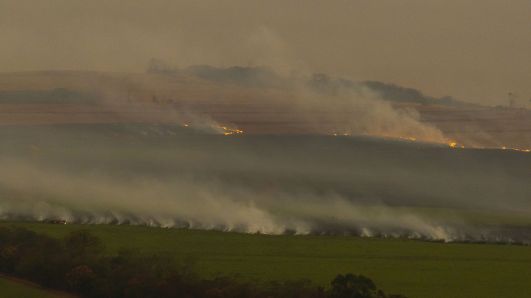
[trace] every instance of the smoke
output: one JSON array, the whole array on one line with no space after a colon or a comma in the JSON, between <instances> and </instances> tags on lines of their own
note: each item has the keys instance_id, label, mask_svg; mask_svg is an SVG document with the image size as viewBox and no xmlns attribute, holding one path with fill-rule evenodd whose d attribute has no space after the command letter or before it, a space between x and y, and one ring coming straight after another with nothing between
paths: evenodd
<instances>
[{"instance_id":1,"label":"smoke","mask_svg":"<svg viewBox=\"0 0 531 298\"><path fill-rule=\"evenodd\" d=\"M214 66L225 65L236 49L239 54L239 64L250 66L226 68L207 67L203 72L209 80L197 80L197 69L176 67L174 59L156 52L153 57L162 57L153 61L154 71L147 74L91 73L66 73L33 80L27 81L26 87L33 88L40 86L46 81L49 89L58 88L69 88L99 94L103 106L112 112L112 121L129 122L153 122L174 123L185 122L187 117L206 120L204 124L197 121L195 127L217 127L230 125L237 130L238 124L236 120L225 118L212 107L222 104L234 110L267 106L284 115L272 120L295 122L297 128L286 133L301 133L371 135L385 137L416 139L421 141L446 143L446 139L439 129L421 122L418 113L412 109L398 109L382 99L382 95L366 87L353 88L340 88L332 94L318 91L307 83L311 80L308 76L313 70L282 34L272 26L259 25L232 37L234 45L228 49L221 47L203 47L196 58L180 58L178 64L185 66L195 63L206 63ZM256 85L237 85L255 79L259 81ZM182 36L177 35L173 38L186 45ZM187 51L178 50L181 57ZM212 80L213 76L219 81Z\"/></svg>"},{"instance_id":2,"label":"smoke","mask_svg":"<svg viewBox=\"0 0 531 298\"><path fill-rule=\"evenodd\" d=\"M64 219L70 223L93 224L125 224L232 231L247 233L278 234L292 233L297 234L346 234L367 237L404 237L416 239L452 241L495 241L527 243L530 235L528 230L518 235L518 231L477 228L464 224L463 219L438 221L410 211L379 204L362 204L352 202L338 195L318 195L306 192L297 194L283 193L259 193L243 186L228 185L217 181L200 181L170 176L161 181L139 176L132 179L122 180L104 175L84 174L73 175L44 170L20 161L2 160L3 169L0 173L0 186L18 195L15 199L1 199L0 218L6 220L18 219L35 220Z\"/></svg>"},{"instance_id":3,"label":"smoke","mask_svg":"<svg viewBox=\"0 0 531 298\"><path fill-rule=\"evenodd\" d=\"M2 160L3 169L0 173L0 186L18 195L13 199L2 199L1 217L5 219L20 218L41 220L59 218L81 223L118 223L143 224L167 227L184 227L206 229L215 229L251 233L280 234L288 232L299 234L335 232L355 232L367 236L385 231L396 236L426 237L430 239L453 239L443 227L431 224L417 216L382 206L366 206L354 204L337 195L319 196L309 193L295 195L286 193L261 194L241 186L237 187L214 181L197 181L189 179L167 177L163 180L155 180L139 176L133 179L123 180L103 175L67 174L41 169L22 161Z\"/></svg>"},{"instance_id":4,"label":"smoke","mask_svg":"<svg viewBox=\"0 0 531 298\"><path fill-rule=\"evenodd\" d=\"M326 93L320 93L308 87L302 88L298 84L295 106L306 119L309 125L313 126L316 132L327 135L367 135L379 137L414 140L436 143L447 143L447 139L439 129L429 124L421 123L419 112L411 108L396 109L391 103L382 99L379 93L362 85L352 88L335 88L334 94Z\"/></svg>"},{"instance_id":5,"label":"smoke","mask_svg":"<svg viewBox=\"0 0 531 298\"><path fill-rule=\"evenodd\" d=\"M449 141L442 128L426 123L414 106L426 100L419 91L403 94L408 105L394 105L385 98L398 88L383 84L379 89L349 82L335 86L322 75L309 75L316 71L331 71L365 79L398 80L438 92L452 81L454 91L492 100L508 88L495 82L499 72L490 66L492 61L501 61L505 70L506 59L484 59L495 76L487 80L481 76L455 77L455 71L435 71L441 78L430 77L422 60L433 62L434 53L452 53L432 42L423 42L436 48L412 55L409 48L387 42L397 40L396 31L377 25L369 35L366 26L348 25L352 19L364 24L383 24L393 17L376 22L366 12L354 18L351 13L367 9L345 10L343 5L309 7L305 17L297 4L279 13L277 6L242 3L236 6L217 3L171 3L127 4L122 1L104 4L66 2L53 6L35 1L30 5L1 3L0 32L6 41L0 49L2 70L60 69L99 70L108 72L71 71L0 74L0 85L8 104L2 106L0 124L61 124L55 127L0 127L0 218L39 220L58 218L80 223L122 223L273 234L296 233L354 234L363 236L406 237L451 241L530 241L530 155L489 150L452 150L436 144ZM475 137L461 136L475 146L497 141L492 134L470 124ZM507 131L508 126L529 125L529 113L520 111L521 122L511 122L516 114L506 113L507 124L491 124L490 130ZM137 73L151 56L161 58L148 73ZM463 56L462 62L450 57L438 61L458 61L460 66L479 60ZM397 50L407 57L420 57L420 61L394 59ZM455 114L468 122L470 115L457 109ZM431 143L394 142L390 137ZM512 138L522 142L524 133L514 132ZM447 129L463 129L458 121ZM28 25L28 18L46 26ZM410 23L414 31L422 27L415 21ZM56 87L66 99L57 100ZM319 17L326 13L339 22ZM467 36L464 42L480 45ZM473 91L471 86L492 86ZM348 27L348 36L337 35ZM427 77L419 80L418 73L428 73ZM29 89L34 101L27 103ZM388 11L394 10L376 9L377 14ZM73 105L69 97L80 99Z\"/></svg>"},{"instance_id":6,"label":"smoke","mask_svg":"<svg viewBox=\"0 0 531 298\"><path fill-rule=\"evenodd\" d=\"M523 228L530 212L529 191L525 186L529 177L527 155L508 152L453 152L443 147L387 142L372 139L322 137L224 136L200 133L178 126L140 125L97 125L13 128L0 129L2 139L10 146L0 148L3 157L0 162L0 218L30 220L65 219L69 222L90 223L136 224L166 227L178 227L271 234L348 234L364 236L399 237L452 241L507 241L527 242L531 237L528 230Z\"/></svg>"},{"instance_id":7,"label":"smoke","mask_svg":"<svg viewBox=\"0 0 531 298\"><path fill-rule=\"evenodd\" d=\"M100 95L101 114L93 113L96 122L147 122L178 123L187 122L186 118L204 119L205 123L196 120L194 127L206 128L223 133L219 127L229 126L233 129L242 129L238 121L246 124L272 121L288 123L285 127L266 128L264 133L301 133L335 135L366 135L441 143L447 143L457 136L459 143L480 147L497 145L522 148L528 146L513 146L479 129L477 133L455 133L448 137L440 127L422 121L420 113L412 105L408 107L398 107L386 100L396 92L406 101L410 95L410 102L431 100L415 90L373 82L351 86L340 86L329 92L320 87L328 88L325 75L321 81L307 75L315 70L305 62L285 38L272 27L261 25L236 36L239 52L248 61L239 63L249 67L195 67L182 68L157 60L153 60L156 67L146 74L130 73L89 73L85 72L43 73L22 85L23 76L2 80L1 85L8 86L19 85L17 90L65 88ZM204 63L212 65L226 65L230 59L222 59L232 54L226 49L211 47L203 50L196 58L184 59L176 63L183 66ZM270 119L238 119L229 114L230 110L242 112L265 107L270 107L276 114ZM524 140L520 135L509 137L512 142L529 143L528 137ZM176 60L154 52L153 56L172 61ZM65 121L78 121L82 118L72 117ZM85 114L82 122L91 122ZM248 130L249 134L263 129ZM337 79L348 84L352 81ZM215 109L221 105L225 110ZM475 129L472 125L466 124L471 129ZM102 116L106 112L110 116Z\"/></svg>"},{"instance_id":8,"label":"smoke","mask_svg":"<svg viewBox=\"0 0 531 298\"><path fill-rule=\"evenodd\" d=\"M213 127L230 126L238 128L239 113L247 113L251 117L240 122L260 124L274 121L288 124L278 126L276 130L267 133L298 133L328 135L367 135L379 137L396 138L446 144L448 140L439 129L432 125L422 122L418 111L411 107L396 108L390 102L383 99L380 93L362 84L350 87L334 86L333 90L323 90L322 85L328 89L327 83L299 73L287 75L281 74L270 68L264 67L242 67L220 68L209 66L197 66L180 69L157 60L151 63L147 76L130 78L128 82L120 84L114 88L100 89L104 104L108 106L126 122L146 122L173 123L194 121L195 127ZM270 117L266 113L275 111ZM127 94L128 102L123 100ZM193 78L202 78L194 82Z\"/></svg>"}]
</instances>

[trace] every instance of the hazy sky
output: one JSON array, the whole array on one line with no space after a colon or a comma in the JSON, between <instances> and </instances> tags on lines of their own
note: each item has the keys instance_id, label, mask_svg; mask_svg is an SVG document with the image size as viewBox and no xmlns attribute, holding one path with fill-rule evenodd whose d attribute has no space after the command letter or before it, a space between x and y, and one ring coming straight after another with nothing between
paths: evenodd
<instances>
[{"instance_id":1,"label":"hazy sky","mask_svg":"<svg viewBox=\"0 0 531 298\"><path fill-rule=\"evenodd\" d=\"M198 0L194 1L146 0L0 0L0 71L56 69L76 69L130 71L144 71L149 58L158 58L178 66L202 63L225 66L237 64L244 65L272 65L283 70L296 70L306 72L325 72L358 80L380 80L418 88L434 96L451 95L467 100L486 103L505 102L509 91L516 93L523 102L531 99L531 0L343 0L301 1L275 0L261 1L239 0Z\"/></svg>"}]
</instances>

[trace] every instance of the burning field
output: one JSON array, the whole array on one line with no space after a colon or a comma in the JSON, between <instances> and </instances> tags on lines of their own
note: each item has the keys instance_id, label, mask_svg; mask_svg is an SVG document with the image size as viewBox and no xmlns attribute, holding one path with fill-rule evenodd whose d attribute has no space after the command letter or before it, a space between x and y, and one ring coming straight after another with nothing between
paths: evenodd
<instances>
[{"instance_id":1,"label":"burning field","mask_svg":"<svg viewBox=\"0 0 531 298\"><path fill-rule=\"evenodd\" d=\"M271 234L345 234L386 237L401 237L448 241L479 241L528 243L531 239L529 172L530 155L523 152L493 149L454 149L441 145L367 137L284 135L245 135L222 127L199 131L188 125L122 124L67 125L3 127L0 131L2 139L0 181L2 219L61 220L80 223L136 224L169 227L182 227Z\"/></svg>"},{"instance_id":2,"label":"burning field","mask_svg":"<svg viewBox=\"0 0 531 298\"><path fill-rule=\"evenodd\" d=\"M399 1L274 1L216 0L194 1L0 1L0 281L14 277L84 297L393 297L528 297L531 292L531 140L531 39L522 37L531 35L529 1Z\"/></svg>"},{"instance_id":3,"label":"burning field","mask_svg":"<svg viewBox=\"0 0 531 298\"><path fill-rule=\"evenodd\" d=\"M348 234L372 237L400 237L447 241L530 242L531 181L531 119L529 110L475 106L446 98L432 98L412 89L372 82L352 82L323 75L284 77L262 68L237 68L221 69L204 66L179 70L167 70L154 67L146 74L130 74L75 72L51 72L4 74L0 76L0 164L0 218L8 219L55 220L80 223L107 223L181 227L270 234Z\"/></svg>"}]
</instances>

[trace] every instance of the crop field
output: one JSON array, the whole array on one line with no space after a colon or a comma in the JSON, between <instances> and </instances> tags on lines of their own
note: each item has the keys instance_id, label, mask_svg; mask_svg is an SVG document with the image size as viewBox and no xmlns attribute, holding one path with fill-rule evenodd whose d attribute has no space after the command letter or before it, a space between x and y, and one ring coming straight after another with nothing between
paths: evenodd
<instances>
[{"instance_id":1,"label":"crop field","mask_svg":"<svg viewBox=\"0 0 531 298\"><path fill-rule=\"evenodd\" d=\"M198 132L191 127L176 125L93 125L74 125L11 127L0 128L1 145L0 192L3 208L0 212L5 218L14 220L25 219L63 218L75 223L134 223L175 227L218 228L223 227L242 232L278 234L288 229L305 235L309 231L338 233L368 230L366 234L389 233L413 234L434 239L466 239L528 243L531 238L529 227L529 154L507 150L452 149L447 146L356 137L308 136L228 136ZM261 219L247 215L257 212Z\"/></svg>"},{"instance_id":2,"label":"crop field","mask_svg":"<svg viewBox=\"0 0 531 298\"><path fill-rule=\"evenodd\" d=\"M520 1L419 1L322 1L303 6L287 1L151 1L142 5L139 1L0 1L0 230L0 298L175 298L531 298L531 73L527 67L531 40L516 37L529 35L531 11Z\"/></svg>"},{"instance_id":3,"label":"crop field","mask_svg":"<svg viewBox=\"0 0 531 298\"><path fill-rule=\"evenodd\" d=\"M1 225L12 225L29 229L59 238L73 230L86 229L102 239L111 255L123 247L146 253L169 253L181 260L192 262L200 274L205 276L234 275L244 279L276 280L291 279L310 279L325 286L336 274L349 272L367 275L386 291L394 293L401 293L410 297L527 297L531 290L531 248L527 246L483 244L443 243L398 239L364 238L349 236L298 236L288 235L276 236L179 229L169 229L122 225L61 225L21 222L5 222Z\"/></svg>"},{"instance_id":4,"label":"crop field","mask_svg":"<svg viewBox=\"0 0 531 298\"><path fill-rule=\"evenodd\" d=\"M228 136L200 132L178 125L129 125L91 124L87 125L29 126L4 127L0 129L2 164L0 175L1 225L15 225L60 238L73 230L87 229L103 240L110 255L126 248L149 254L170 254L182 261L190 262L201 276L234 275L242 279L275 280L309 279L325 286L339 273L365 274L385 291L415 297L528 297L531 290L531 247L497 243L530 242L531 236L529 209L529 154L508 150L451 149L446 146L372 139L363 137L242 135ZM442 243L442 239L492 242L488 244ZM70 224L58 225L35 222L47 219L66 219ZM399 235L394 239L356 237L355 235ZM439 241L407 240L408 236ZM236 231L248 233L221 232L212 230Z\"/></svg>"}]
</instances>

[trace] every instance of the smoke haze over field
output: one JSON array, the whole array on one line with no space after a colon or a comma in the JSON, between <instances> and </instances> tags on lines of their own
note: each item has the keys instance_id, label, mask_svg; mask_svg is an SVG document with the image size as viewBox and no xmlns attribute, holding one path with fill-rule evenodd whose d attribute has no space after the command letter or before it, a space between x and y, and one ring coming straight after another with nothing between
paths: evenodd
<instances>
[{"instance_id":1,"label":"smoke haze over field","mask_svg":"<svg viewBox=\"0 0 531 298\"><path fill-rule=\"evenodd\" d=\"M508 91L518 95L517 100L526 103L531 96L529 64L531 66L531 11L528 0L514 0L509 3L495 0L443 0L421 1L416 0L342 1L311 2L301 6L298 1L246 1L242 0L218 1L126 1L108 0L102 1L58 0L54 1L26 0L18 1L0 0L0 35L3 39L0 49L0 70L8 71L63 69L141 72L150 58L159 58L181 66L204 64L221 66L240 65L268 65L284 71L324 72L360 80L373 80L390 82L423 90L438 97L451 95L478 103L493 104L505 103Z\"/></svg>"},{"instance_id":2,"label":"smoke haze over field","mask_svg":"<svg viewBox=\"0 0 531 298\"><path fill-rule=\"evenodd\" d=\"M0 219L62 219L83 223L126 223L274 234L291 233L321 233L408 237L444 240L531 242L531 109L531 83L531 12L529 1L455 0L256 1L238 0L216 1L21 0L0 2Z\"/></svg>"},{"instance_id":3,"label":"smoke haze over field","mask_svg":"<svg viewBox=\"0 0 531 298\"><path fill-rule=\"evenodd\" d=\"M218 128L222 126L237 128L239 122L266 126L268 121L281 124L276 128L265 133L297 133L331 135L367 135L396 138L404 138L427 142L446 143L451 139L445 136L441 130L430 123L422 122L419 112L412 106L397 107L393 104L417 104L425 102L429 104L449 104L443 99L428 97L416 90L387 85L372 87L366 82L357 82L341 79L334 79L322 74L282 75L268 68L231 67L226 69L209 66L194 66L183 70L159 61L148 69L148 73L132 75L124 74L76 72L62 72L15 74L0 76L0 85L9 86L6 91L0 90L0 104L12 105L37 104L41 106L20 110L29 114L26 124L45 114L39 108L50 106L50 119L66 116L75 121L67 111L61 111L61 105L74 104L89 110L79 118L90 124L90 117L96 122L105 121L100 113L106 113L108 121L138 122L187 123L196 128ZM30 116L32 109L40 114ZM9 119L9 114L0 123ZM18 124L26 123L22 119Z\"/></svg>"},{"instance_id":4,"label":"smoke haze over field","mask_svg":"<svg viewBox=\"0 0 531 298\"><path fill-rule=\"evenodd\" d=\"M506 228L525 224L531 210L529 199L529 154L497 150L489 151L456 151L443 147L360 138L255 136L227 137L194 132L187 128L171 126L138 125L95 125L13 128L2 130L3 145L0 175L0 216L6 219L47 219L60 218L83 223L127 223L174 227L185 227L267 233L349 233L368 236L381 235L450 240L530 241L529 231Z\"/></svg>"}]
</instances>

